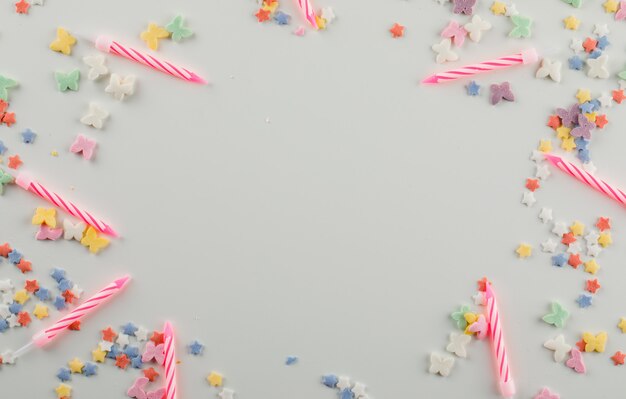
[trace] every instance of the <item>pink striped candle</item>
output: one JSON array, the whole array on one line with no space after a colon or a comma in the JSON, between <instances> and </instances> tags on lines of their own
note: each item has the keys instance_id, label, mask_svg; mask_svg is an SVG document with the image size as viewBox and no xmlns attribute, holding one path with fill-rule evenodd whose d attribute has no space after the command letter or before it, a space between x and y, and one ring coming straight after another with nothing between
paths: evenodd
<instances>
[{"instance_id":1,"label":"pink striped candle","mask_svg":"<svg viewBox=\"0 0 626 399\"><path fill-rule=\"evenodd\" d=\"M150 67L154 69L167 74L190 82L206 84L206 80L186 68L178 67L169 62L157 59L151 55L123 45L107 36L101 35L96 38L95 44L96 48L104 52L111 53Z\"/></svg>"},{"instance_id":2,"label":"pink striped candle","mask_svg":"<svg viewBox=\"0 0 626 399\"><path fill-rule=\"evenodd\" d=\"M591 174L578 167L572 163L564 160L560 157L549 154L545 154L546 159L552 164L559 169L574 177L580 181L620 203L626 206L626 193L619 189L614 187L602 180L595 177Z\"/></svg>"},{"instance_id":3,"label":"pink striped candle","mask_svg":"<svg viewBox=\"0 0 626 399\"><path fill-rule=\"evenodd\" d=\"M81 319L90 313L94 311L101 305L106 302L121 291L130 279L130 275L116 280L112 283L108 285L64 317L60 319L53 325L35 334L30 343L15 352L15 358L29 351L34 346L41 348L51 342L61 333L65 331L74 322Z\"/></svg>"},{"instance_id":4,"label":"pink striped candle","mask_svg":"<svg viewBox=\"0 0 626 399\"><path fill-rule=\"evenodd\" d=\"M304 14L307 20L315 29L319 29L317 22L315 13L311 4L309 0L297 0L300 8Z\"/></svg>"},{"instance_id":5,"label":"pink striped candle","mask_svg":"<svg viewBox=\"0 0 626 399\"><path fill-rule=\"evenodd\" d=\"M421 82L428 84L435 84L448 82L482 73L494 71L495 70L504 69L518 65L524 65L536 62L538 59L537 51L533 48L529 48L519 53L475 64L464 66L453 70L437 73L426 78Z\"/></svg>"},{"instance_id":6,"label":"pink striped candle","mask_svg":"<svg viewBox=\"0 0 626 399\"><path fill-rule=\"evenodd\" d=\"M164 363L163 365L165 369L165 391L166 389L165 399L175 399L177 395L176 372L176 365L175 342L173 329L170 322L165 322L163 331L164 337Z\"/></svg>"},{"instance_id":7,"label":"pink striped candle","mask_svg":"<svg viewBox=\"0 0 626 399\"><path fill-rule=\"evenodd\" d=\"M499 379L499 388L503 397L508 398L513 396L516 391L515 385L510 372L507 353L504 341L500 317L498 310L495 294L490 283L486 283L485 297L486 301L487 318L489 326L489 331L492 342L493 349L496 360Z\"/></svg>"},{"instance_id":8,"label":"pink striped candle","mask_svg":"<svg viewBox=\"0 0 626 399\"><path fill-rule=\"evenodd\" d=\"M42 185L34 181L31 177L24 173L20 173L15 180L16 184L25 190L35 194L60 208L71 215L80 219L97 230L105 234L115 237L119 236L108 224L92 215L91 213L81 209L71 202L65 199L56 193L52 192Z\"/></svg>"}]
</instances>

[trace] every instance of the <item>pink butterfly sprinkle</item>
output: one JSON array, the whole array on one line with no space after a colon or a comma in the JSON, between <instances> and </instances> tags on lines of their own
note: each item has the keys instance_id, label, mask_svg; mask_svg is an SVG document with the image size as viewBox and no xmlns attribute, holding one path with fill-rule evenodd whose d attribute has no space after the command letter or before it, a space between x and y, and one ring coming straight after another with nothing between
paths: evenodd
<instances>
[{"instance_id":1,"label":"pink butterfly sprinkle","mask_svg":"<svg viewBox=\"0 0 626 399\"><path fill-rule=\"evenodd\" d=\"M42 224L36 234L35 238L38 240L55 240L59 239L63 232L62 228L53 229L44 224Z\"/></svg>"},{"instance_id":2,"label":"pink butterfly sprinkle","mask_svg":"<svg viewBox=\"0 0 626 399\"><path fill-rule=\"evenodd\" d=\"M147 399L163 399L165 396L166 391L165 388L160 388L156 390L147 394Z\"/></svg>"},{"instance_id":3,"label":"pink butterfly sprinkle","mask_svg":"<svg viewBox=\"0 0 626 399\"><path fill-rule=\"evenodd\" d=\"M148 383L149 379L144 377L139 377L141 378L137 378L133 385L128 389L127 394L129 397L139 399L147 399L147 395L144 390L144 388Z\"/></svg>"},{"instance_id":4,"label":"pink butterfly sprinkle","mask_svg":"<svg viewBox=\"0 0 626 399\"><path fill-rule=\"evenodd\" d=\"M154 342L150 341L146 345L144 352L142 355L142 362L148 362L153 359L159 364L164 364L164 344L160 344L155 346Z\"/></svg>"},{"instance_id":5,"label":"pink butterfly sprinkle","mask_svg":"<svg viewBox=\"0 0 626 399\"><path fill-rule=\"evenodd\" d=\"M560 395L551 392L548 388L544 388L532 399L560 399Z\"/></svg>"},{"instance_id":6,"label":"pink butterfly sprinkle","mask_svg":"<svg viewBox=\"0 0 626 399\"><path fill-rule=\"evenodd\" d=\"M476 321L469 326L469 331L475 333L476 333L477 340L478 339L483 339L486 337L488 330L488 325L484 316L484 315L481 314Z\"/></svg>"},{"instance_id":7,"label":"pink butterfly sprinkle","mask_svg":"<svg viewBox=\"0 0 626 399\"><path fill-rule=\"evenodd\" d=\"M620 3L620 7L616 14L615 15L615 20L622 20L626 19L626 0L621 0Z\"/></svg>"},{"instance_id":8,"label":"pink butterfly sprinkle","mask_svg":"<svg viewBox=\"0 0 626 399\"><path fill-rule=\"evenodd\" d=\"M303 26L299 26L293 33L297 36L301 36L300 37L304 36L305 32L305 28Z\"/></svg>"},{"instance_id":9,"label":"pink butterfly sprinkle","mask_svg":"<svg viewBox=\"0 0 626 399\"><path fill-rule=\"evenodd\" d=\"M457 47L461 47L464 43L467 32L463 26L460 26L458 22L453 20L449 22L449 24L445 27L441 33L441 37L447 38L451 38L453 42Z\"/></svg>"},{"instance_id":10,"label":"pink butterfly sprinkle","mask_svg":"<svg viewBox=\"0 0 626 399\"><path fill-rule=\"evenodd\" d=\"M574 370L579 373L586 373L586 368L580 350L576 348L572 348L570 352L570 359L567 360L566 365Z\"/></svg>"},{"instance_id":11,"label":"pink butterfly sprinkle","mask_svg":"<svg viewBox=\"0 0 626 399\"><path fill-rule=\"evenodd\" d=\"M79 134L74 141L70 147L70 151L73 153L82 153L83 158L88 160L92 158L96 145L96 141Z\"/></svg>"}]
</instances>

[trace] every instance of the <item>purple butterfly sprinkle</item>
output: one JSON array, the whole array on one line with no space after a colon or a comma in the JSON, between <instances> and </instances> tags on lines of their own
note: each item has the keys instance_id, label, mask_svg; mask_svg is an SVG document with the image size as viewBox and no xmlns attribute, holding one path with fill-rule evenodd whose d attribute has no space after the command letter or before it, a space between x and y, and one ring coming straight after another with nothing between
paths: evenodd
<instances>
[{"instance_id":1,"label":"purple butterfly sprinkle","mask_svg":"<svg viewBox=\"0 0 626 399\"><path fill-rule=\"evenodd\" d=\"M490 87L491 93L490 100L492 105L498 104L500 101L505 100L510 101L514 101L515 99L513 92L511 91L509 82L504 82L500 84L492 84Z\"/></svg>"},{"instance_id":2,"label":"purple butterfly sprinkle","mask_svg":"<svg viewBox=\"0 0 626 399\"><path fill-rule=\"evenodd\" d=\"M578 104L573 104L569 109L557 108L556 113L560 117L562 121L562 125L566 127L572 127L576 122L580 113L580 109Z\"/></svg>"},{"instance_id":3,"label":"purple butterfly sprinkle","mask_svg":"<svg viewBox=\"0 0 626 399\"><path fill-rule=\"evenodd\" d=\"M472 15L473 13L473 8L476 3L476 0L453 0L454 4L453 12L457 14L461 14Z\"/></svg>"},{"instance_id":4,"label":"purple butterfly sprinkle","mask_svg":"<svg viewBox=\"0 0 626 399\"><path fill-rule=\"evenodd\" d=\"M578 118L578 126L571 130L570 134L574 137L582 137L588 141L591 137L591 130L595 127L595 123L589 121L585 115L579 113Z\"/></svg>"}]
</instances>

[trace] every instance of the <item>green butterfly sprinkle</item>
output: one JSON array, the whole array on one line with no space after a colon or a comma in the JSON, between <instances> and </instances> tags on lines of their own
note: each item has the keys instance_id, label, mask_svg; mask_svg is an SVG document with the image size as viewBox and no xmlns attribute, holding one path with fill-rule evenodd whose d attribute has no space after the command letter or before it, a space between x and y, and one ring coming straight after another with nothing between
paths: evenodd
<instances>
[{"instance_id":1,"label":"green butterfly sprinkle","mask_svg":"<svg viewBox=\"0 0 626 399\"><path fill-rule=\"evenodd\" d=\"M0 98L4 101L8 101L8 89L15 87L18 83L14 80L0 75Z\"/></svg>"},{"instance_id":2,"label":"green butterfly sprinkle","mask_svg":"<svg viewBox=\"0 0 626 399\"><path fill-rule=\"evenodd\" d=\"M193 35L193 31L188 28L184 26L184 21L183 17L179 15L175 17L172 21L165 26L166 30L171 33L171 36L174 41L178 42Z\"/></svg>"},{"instance_id":3,"label":"green butterfly sprinkle","mask_svg":"<svg viewBox=\"0 0 626 399\"><path fill-rule=\"evenodd\" d=\"M55 72L55 77L57 84L58 90L62 92L69 90L78 91L79 87L80 71L76 69L68 73Z\"/></svg>"},{"instance_id":4,"label":"green butterfly sprinkle","mask_svg":"<svg viewBox=\"0 0 626 399\"><path fill-rule=\"evenodd\" d=\"M462 305L459 309L459 310L452 312L451 317L455 322L457 327L462 330L464 330L467 326L467 322L464 317L465 313L466 313L470 312L470 308L466 305Z\"/></svg>"},{"instance_id":5,"label":"green butterfly sprinkle","mask_svg":"<svg viewBox=\"0 0 626 399\"><path fill-rule=\"evenodd\" d=\"M582 4L582 0L562 0L564 3L569 4L576 8L580 8Z\"/></svg>"},{"instance_id":6,"label":"green butterfly sprinkle","mask_svg":"<svg viewBox=\"0 0 626 399\"><path fill-rule=\"evenodd\" d=\"M552 312L542 317L542 320L549 324L551 324L559 328L564 327L566 321L569 317L569 312L562 307L558 302L552 302L551 307Z\"/></svg>"},{"instance_id":7,"label":"green butterfly sprinkle","mask_svg":"<svg viewBox=\"0 0 626 399\"><path fill-rule=\"evenodd\" d=\"M6 184L10 184L14 182L14 177L9 174L5 173L4 171L0 170L0 194L1 196L4 192L4 187Z\"/></svg>"},{"instance_id":8,"label":"green butterfly sprinkle","mask_svg":"<svg viewBox=\"0 0 626 399\"><path fill-rule=\"evenodd\" d=\"M618 72L618 77L623 80L626 80L626 70L623 71L619 73Z\"/></svg>"},{"instance_id":9,"label":"green butterfly sprinkle","mask_svg":"<svg viewBox=\"0 0 626 399\"><path fill-rule=\"evenodd\" d=\"M529 17L525 17L517 15L513 15L515 16L511 16L511 20L515 26L514 27L509 34L510 37L517 38L523 38L521 37L527 38L531 36L531 29L533 22Z\"/></svg>"}]
</instances>

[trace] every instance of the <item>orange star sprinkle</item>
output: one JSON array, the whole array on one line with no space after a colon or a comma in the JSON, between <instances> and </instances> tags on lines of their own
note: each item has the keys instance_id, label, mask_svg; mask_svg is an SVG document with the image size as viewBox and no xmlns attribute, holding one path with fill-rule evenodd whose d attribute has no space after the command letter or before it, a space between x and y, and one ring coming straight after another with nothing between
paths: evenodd
<instances>
[{"instance_id":1,"label":"orange star sprinkle","mask_svg":"<svg viewBox=\"0 0 626 399\"><path fill-rule=\"evenodd\" d=\"M566 245L570 245L570 244L575 242L577 240L572 232L567 232L569 233L563 234L561 242Z\"/></svg>"},{"instance_id":2,"label":"orange star sprinkle","mask_svg":"<svg viewBox=\"0 0 626 399\"><path fill-rule=\"evenodd\" d=\"M5 258L9 256L8 255L12 250L12 249L8 243L3 243L5 244L0 245L0 256L5 257Z\"/></svg>"},{"instance_id":3,"label":"orange star sprinkle","mask_svg":"<svg viewBox=\"0 0 626 399\"><path fill-rule=\"evenodd\" d=\"M22 311L23 312L19 312L17 316L17 320L20 325L24 327L28 326L30 324L31 320L30 314L28 312Z\"/></svg>"},{"instance_id":4,"label":"orange star sprinkle","mask_svg":"<svg viewBox=\"0 0 626 399\"><path fill-rule=\"evenodd\" d=\"M68 327L68 330L75 331L80 331L81 328L81 324L80 320L75 320L75 321L71 323Z\"/></svg>"},{"instance_id":5,"label":"orange star sprinkle","mask_svg":"<svg viewBox=\"0 0 626 399\"><path fill-rule=\"evenodd\" d=\"M583 42L583 46L586 52L591 53L596 47L598 42L595 40L589 37Z\"/></svg>"},{"instance_id":6,"label":"orange star sprinkle","mask_svg":"<svg viewBox=\"0 0 626 399\"><path fill-rule=\"evenodd\" d=\"M582 261L579 254L571 254L568 260L568 264L574 268L576 269L576 268L582 264Z\"/></svg>"},{"instance_id":7,"label":"orange star sprinkle","mask_svg":"<svg viewBox=\"0 0 626 399\"><path fill-rule=\"evenodd\" d=\"M12 112L7 112L1 115L0 122L4 123L9 127L16 122L15 114Z\"/></svg>"},{"instance_id":8,"label":"orange star sprinkle","mask_svg":"<svg viewBox=\"0 0 626 399\"><path fill-rule=\"evenodd\" d=\"M37 280L26 280L25 287L26 291L32 293L36 292L39 288L39 284L38 284Z\"/></svg>"},{"instance_id":9,"label":"orange star sprinkle","mask_svg":"<svg viewBox=\"0 0 626 399\"><path fill-rule=\"evenodd\" d=\"M130 362L126 354L121 354L116 357L116 360L115 365L120 368L122 369L126 369Z\"/></svg>"},{"instance_id":10,"label":"orange star sprinkle","mask_svg":"<svg viewBox=\"0 0 626 399\"><path fill-rule=\"evenodd\" d=\"M601 114L603 115L598 115L595 120L595 123L597 127L601 129L608 124L608 120L605 114Z\"/></svg>"},{"instance_id":11,"label":"orange star sprinkle","mask_svg":"<svg viewBox=\"0 0 626 399\"><path fill-rule=\"evenodd\" d=\"M601 231L607 230L611 228L610 224L610 220L609 218L599 217L597 222L596 223L596 227Z\"/></svg>"},{"instance_id":12,"label":"orange star sprinkle","mask_svg":"<svg viewBox=\"0 0 626 399\"><path fill-rule=\"evenodd\" d=\"M111 329L111 327L106 328L106 329L101 331L102 334L102 338L104 341L113 342L113 341L117 335L117 333Z\"/></svg>"},{"instance_id":13,"label":"orange star sprinkle","mask_svg":"<svg viewBox=\"0 0 626 399\"><path fill-rule=\"evenodd\" d=\"M613 90L612 94L613 100L619 104L621 104L626 97L625 93L624 95L624 90Z\"/></svg>"},{"instance_id":14,"label":"orange star sprinkle","mask_svg":"<svg viewBox=\"0 0 626 399\"><path fill-rule=\"evenodd\" d=\"M19 263L15 266L24 274L28 272L32 271L32 263L29 261L22 259L21 259Z\"/></svg>"},{"instance_id":15,"label":"orange star sprinkle","mask_svg":"<svg viewBox=\"0 0 626 399\"><path fill-rule=\"evenodd\" d=\"M263 9L259 9L255 15L257 19L258 22L264 22L269 20L270 14L271 12L268 10Z\"/></svg>"},{"instance_id":16,"label":"orange star sprinkle","mask_svg":"<svg viewBox=\"0 0 626 399\"><path fill-rule=\"evenodd\" d=\"M389 30L392 35L393 38L396 38L403 37L405 27L397 23L394 23L394 24L390 30Z\"/></svg>"},{"instance_id":17,"label":"orange star sprinkle","mask_svg":"<svg viewBox=\"0 0 626 399\"><path fill-rule=\"evenodd\" d=\"M593 279L595 280L587 280L586 283L586 289L587 291L595 294L598 289L601 288L601 285L599 284L597 279Z\"/></svg>"},{"instance_id":18,"label":"orange star sprinkle","mask_svg":"<svg viewBox=\"0 0 626 399\"><path fill-rule=\"evenodd\" d=\"M623 365L625 361L626 355L620 351L617 351L611 358L616 366L619 365Z\"/></svg>"},{"instance_id":19,"label":"orange star sprinkle","mask_svg":"<svg viewBox=\"0 0 626 399\"><path fill-rule=\"evenodd\" d=\"M154 331L150 339L155 345L158 345L164 343L164 334L160 332L156 331Z\"/></svg>"},{"instance_id":20,"label":"orange star sprinkle","mask_svg":"<svg viewBox=\"0 0 626 399\"><path fill-rule=\"evenodd\" d=\"M19 155L15 155L9 157L8 167L12 169L16 169L20 167L23 163L20 158Z\"/></svg>"},{"instance_id":21,"label":"orange star sprinkle","mask_svg":"<svg viewBox=\"0 0 626 399\"><path fill-rule=\"evenodd\" d=\"M478 286L478 290L481 292L485 292L486 290L486 286L489 281L486 277L483 277L482 279L477 282Z\"/></svg>"},{"instance_id":22,"label":"orange star sprinkle","mask_svg":"<svg viewBox=\"0 0 626 399\"><path fill-rule=\"evenodd\" d=\"M17 13L22 14L27 14L29 9L30 5L27 1L23 0L21 0L16 3L15 4L15 8Z\"/></svg>"},{"instance_id":23,"label":"orange star sprinkle","mask_svg":"<svg viewBox=\"0 0 626 399\"><path fill-rule=\"evenodd\" d=\"M62 294L65 300L65 302L70 304L73 303L74 299L76 299L76 297L71 290L67 289L69 290L64 291Z\"/></svg>"},{"instance_id":24,"label":"orange star sprinkle","mask_svg":"<svg viewBox=\"0 0 626 399\"><path fill-rule=\"evenodd\" d=\"M533 192L539 188L540 188L540 185L538 179L535 179L527 178L525 187L532 192Z\"/></svg>"},{"instance_id":25,"label":"orange star sprinkle","mask_svg":"<svg viewBox=\"0 0 626 399\"><path fill-rule=\"evenodd\" d=\"M150 382L153 382L159 375L159 373L155 371L156 370L152 367L143 370L144 377L149 379Z\"/></svg>"},{"instance_id":26,"label":"orange star sprinkle","mask_svg":"<svg viewBox=\"0 0 626 399\"><path fill-rule=\"evenodd\" d=\"M576 345L581 352L585 352L586 342L585 343L584 339L579 340L581 341L576 342Z\"/></svg>"},{"instance_id":27,"label":"orange star sprinkle","mask_svg":"<svg viewBox=\"0 0 626 399\"><path fill-rule=\"evenodd\" d=\"M561 126L561 120L559 116L557 115L550 115L549 118L547 125L548 126L556 130L557 128Z\"/></svg>"}]
</instances>

